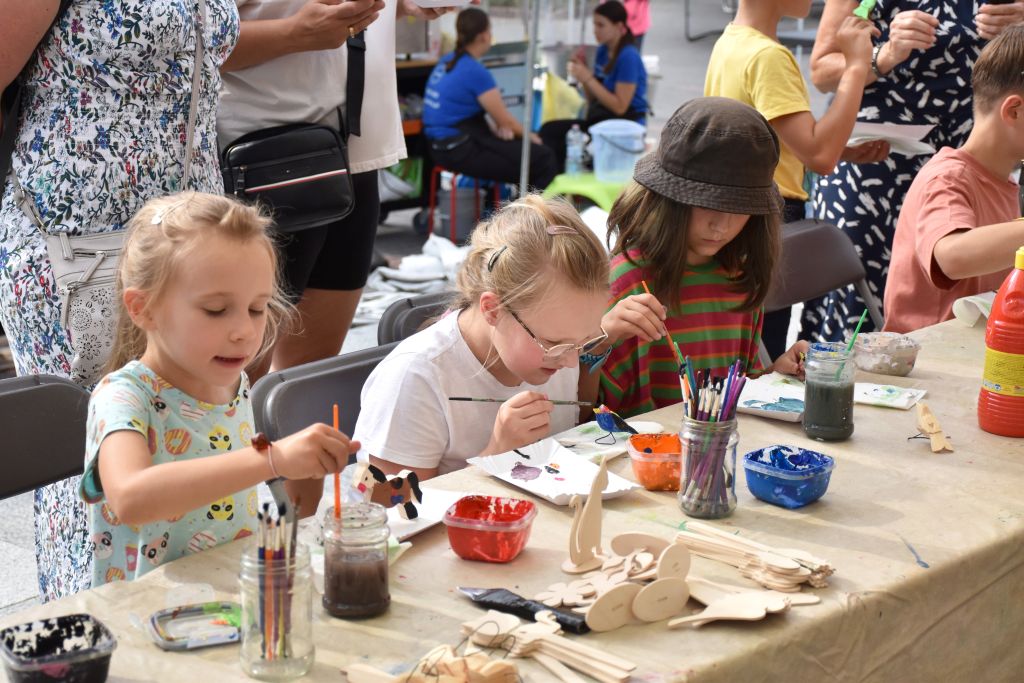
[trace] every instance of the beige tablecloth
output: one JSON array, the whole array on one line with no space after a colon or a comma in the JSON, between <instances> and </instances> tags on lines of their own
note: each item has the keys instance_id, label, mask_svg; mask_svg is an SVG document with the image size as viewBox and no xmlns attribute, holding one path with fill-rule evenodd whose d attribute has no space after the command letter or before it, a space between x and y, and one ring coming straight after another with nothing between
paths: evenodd
<instances>
[{"instance_id":1,"label":"beige tablecloth","mask_svg":"<svg viewBox=\"0 0 1024 683\"><path fill-rule=\"evenodd\" d=\"M927 400L956 447L956 453L932 454L925 440L908 440L917 432L915 413L857 405L853 438L840 444L817 444L806 439L798 425L745 416L740 417L740 453L779 442L814 447L834 456L837 463L826 497L805 509L790 511L752 499L740 475L738 511L719 525L776 546L804 548L831 561L838 570L828 588L817 591L824 601L755 623L725 623L669 632L663 623L631 625L610 633L586 635L585 642L636 661L638 681L1007 681L1024 679L1024 510L1024 441L993 436L978 430L975 411L983 351L983 331L951 322L916 333L922 347L916 369L908 378L860 377L866 380L928 389ZM341 681L340 667L354 660L369 661L385 669L407 668L436 643L459 643L458 625L481 612L454 591L456 586L506 587L527 596L566 578L558 569L567 552L570 511L541 502L527 550L508 566L466 562L454 557L441 526L413 538L413 547L392 568L392 607L385 617L359 622L334 621L316 607L316 665L308 680ZM102 619L118 637L111 681L246 681L237 664L237 645L184 654L165 653L152 644L138 625L152 612L177 599L190 584L211 584L218 598L237 599L236 577L240 544L233 544L162 566L138 582L114 584L0 619L0 627L48 615L85 611ZM671 494L640 491L605 504L604 539L624 530L639 530L671 538L684 518ZM515 490L471 467L431 482L438 488L515 495ZM743 579L729 567L695 557L691 574L742 584ZM681 411L672 406L646 416L675 429ZM549 681L551 675L524 663L526 681ZM629 475L629 464L623 457L611 469Z\"/></svg>"}]
</instances>

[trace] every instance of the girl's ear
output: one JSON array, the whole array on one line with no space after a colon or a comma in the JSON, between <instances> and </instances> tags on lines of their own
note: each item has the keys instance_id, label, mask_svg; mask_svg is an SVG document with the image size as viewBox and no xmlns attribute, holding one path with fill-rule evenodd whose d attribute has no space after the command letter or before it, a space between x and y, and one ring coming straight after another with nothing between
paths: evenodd
<instances>
[{"instance_id":1,"label":"girl's ear","mask_svg":"<svg viewBox=\"0 0 1024 683\"><path fill-rule=\"evenodd\" d=\"M500 297L495 292L485 291L480 296L478 307L485 321L492 326L496 326L501 307Z\"/></svg>"},{"instance_id":2,"label":"girl's ear","mask_svg":"<svg viewBox=\"0 0 1024 683\"><path fill-rule=\"evenodd\" d=\"M127 312L133 323L138 327L144 330L150 330L153 324L152 317L147 305L149 303L147 294L141 290L132 288L127 288L123 294L123 301Z\"/></svg>"}]
</instances>

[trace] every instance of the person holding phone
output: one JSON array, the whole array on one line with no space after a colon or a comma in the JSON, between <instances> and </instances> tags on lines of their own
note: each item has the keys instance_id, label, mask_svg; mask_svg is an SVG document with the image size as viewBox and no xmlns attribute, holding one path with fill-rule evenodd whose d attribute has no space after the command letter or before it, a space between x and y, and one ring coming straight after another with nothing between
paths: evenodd
<instances>
[{"instance_id":1,"label":"person holding phone","mask_svg":"<svg viewBox=\"0 0 1024 683\"><path fill-rule=\"evenodd\" d=\"M868 19L878 28L858 120L894 124L924 124L934 126L923 140L934 147L962 147L973 124L972 113L971 70L983 46L1009 26L1024 22L1024 0L1001 3L955 0L878 0ZM832 175L819 179L814 199L815 216L838 226L854 241L866 269L868 285L878 302L882 302L897 218L912 180L930 157L893 154L883 163L862 165L841 161ZM857 0L826 0L811 59L811 80L821 92L835 92L846 61L838 41L839 26L860 4ZM866 306L851 286L805 305L800 339L839 341L854 326ZM874 328L868 319L861 331Z\"/></svg>"}]
</instances>

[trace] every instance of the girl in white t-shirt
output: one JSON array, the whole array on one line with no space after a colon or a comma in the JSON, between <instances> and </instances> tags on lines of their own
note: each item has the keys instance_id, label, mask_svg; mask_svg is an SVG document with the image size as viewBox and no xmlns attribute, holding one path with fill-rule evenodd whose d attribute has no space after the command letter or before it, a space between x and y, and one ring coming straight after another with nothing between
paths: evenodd
<instances>
[{"instance_id":1,"label":"girl in white t-shirt","mask_svg":"<svg viewBox=\"0 0 1024 683\"><path fill-rule=\"evenodd\" d=\"M606 251L570 205L562 201L529 196L504 207L474 231L468 256L457 277L458 294L450 312L429 327L405 340L375 369L362 390L360 415L354 432L364 446L358 455L388 473L410 468L423 479L464 467L467 458L510 451L576 425L578 408L553 404L551 400L576 400L579 356L607 338L601 322L608 295L608 259ZM497 398L503 403L452 401L452 397Z\"/></svg>"}]
</instances>

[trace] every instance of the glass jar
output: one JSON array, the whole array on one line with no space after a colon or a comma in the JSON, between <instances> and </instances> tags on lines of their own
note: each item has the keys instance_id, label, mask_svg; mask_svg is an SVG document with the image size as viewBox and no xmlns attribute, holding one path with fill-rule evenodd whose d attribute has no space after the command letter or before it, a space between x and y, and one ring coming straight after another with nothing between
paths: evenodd
<instances>
[{"instance_id":1,"label":"glass jar","mask_svg":"<svg viewBox=\"0 0 1024 683\"><path fill-rule=\"evenodd\" d=\"M330 615L343 618L360 618L376 616L386 611L390 604L388 576L388 544L389 532L385 507L375 503L362 502L342 507L341 519L335 519L333 506L328 511L324 526L325 560L323 606Z\"/></svg>"},{"instance_id":2,"label":"glass jar","mask_svg":"<svg viewBox=\"0 0 1024 683\"><path fill-rule=\"evenodd\" d=\"M301 677L311 670L314 660L314 647L312 633L312 582L308 549L299 543L293 558L270 560L260 559L257 545L250 546L242 555L239 581L242 607L240 662L245 673L252 678L269 681L283 681Z\"/></svg>"},{"instance_id":3,"label":"glass jar","mask_svg":"<svg viewBox=\"0 0 1024 683\"><path fill-rule=\"evenodd\" d=\"M736 454L738 442L737 423L735 419L718 422L699 421L684 415L679 435L684 465L681 475L678 499L681 508L687 516L705 519L713 519L727 517L735 510L737 502L735 491Z\"/></svg>"},{"instance_id":4,"label":"glass jar","mask_svg":"<svg viewBox=\"0 0 1024 683\"><path fill-rule=\"evenodd\" d=\"M811 343L805 363L806 380L805 387L805 404L803 418L803 429L810 438L827 441L840 441L849 438L854 430L853 416L855 364L852 351L847 351L847 344L834 342Z\"/></svg>"}]
</instances>

